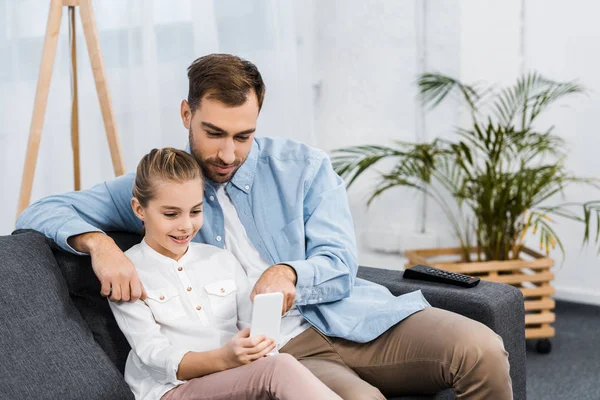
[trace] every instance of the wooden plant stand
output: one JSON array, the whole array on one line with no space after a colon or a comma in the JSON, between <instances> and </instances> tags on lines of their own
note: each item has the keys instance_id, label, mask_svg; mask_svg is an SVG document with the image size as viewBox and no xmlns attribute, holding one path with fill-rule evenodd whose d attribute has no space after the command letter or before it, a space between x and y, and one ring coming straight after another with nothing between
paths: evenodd
<instances>
[{"instance_id":1,"label":"wooden plant stand","mask_svg":"<svg viewBox=\"0 0 600 400\"><path fill-rule=\"evenodd\" d=\"M407 259L406 267L422 264L450 271L479 277L484 280L509 284L518 288L522 291L524 297L525 317L525 333L526 339L538 339L537 350L541 353L548 353L552 349L549 339L555 336L555 330L551 325L555 320L554 308L556 302L550 297L556 292L551 283L555 276L549 269L555 264L552 259L530 249L524 248L521 253L523 258L518 260L461 262L460 257L461 252L459 248L436 248L432 249L408 250L403 253ZM475 260L477 249L471 249Z\"/></svg>"}]
</instances>

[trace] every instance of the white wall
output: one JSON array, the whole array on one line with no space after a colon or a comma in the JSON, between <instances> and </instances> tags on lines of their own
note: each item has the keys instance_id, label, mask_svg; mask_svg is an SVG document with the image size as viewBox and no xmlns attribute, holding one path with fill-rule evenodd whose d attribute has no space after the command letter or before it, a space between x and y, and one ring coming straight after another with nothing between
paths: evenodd
<instances>
[{"instance_id":1,"label":"white wall","mask_svg":"<svg viewBox=\"0 0 600 400\"><path fill-rule=\"evenodd\" d=\"M315 76L318 80L320 94L315 107L317 144L327 150L347 146L376 143L390 143L394 140L412 141L425 139L433 134L446 134L458 120L453 107L439 109L423 127L419 122L419 109L415 81L418 74L428 68L454 75L459 73L459 16L458 1L445 1L432 8L422 1L383 1L339 0L322 2L315 12L317 29L315 67ZM350 190L350 200L359 238L370 247L389 251L398 249L408 244L435 245L436 241L416 234L423 222L421 215L422 198L403 188L392 189L373 202L368 211L365 205L369 191L374 185L375 172L360 180Z\"/></svg>"},{"instance_id":2,"label":"white wall","mask_svg":"<svg viewBox=\"0 0 600 400\"><path fill-rule=\"evenodd\" d=\"M555 108L542 122L556 125L556 131L567 140L570 153L567 165L574 173L595 178L600 178L600 158L597 153L600 143L598 123L598 111L600 107L600 54L598 50L600 27L597 22L597 17L600 13L600 3L583 0L555 1L527 0L525 12L525 65L549 76L564 80L577 79L588 91L588 95L571 99L566 106ZM581 249L582 230L580 225L569 222L561 223L560 232L566 249L567 255L561 268L555 268L556 278L557 296L585 302L600 304L600 292L598 288L600 281L600 260L594 248ZM587 188L571 188L563 201L581 201L595 199L600 199L600 191L594 191ZM561 263L558 252L554 251L557 261Z\"/></svg>"},{"instance_id":3,"label":"white wall","mask_svg":"<svg viewBox=\"0 0 600 400\"><path fill-rule=\"evenodd\" d=\"M589 91L589 95L569 99L567 107L554 107L539 124L556 126L556 130L567 142L570 152L567 167L577 174L599 177L600 159L596 154L600 139L597 133L597 111L600 107L600 56L597 50L600 28L594 18L600 14L600 3L582 0L566 2L558 0L453 1L339 1L323 2L316 11L317 45L314 75L319 78L320 96L316 108L316 134L319 146L329 149L350 145L381 143L391 144L391 140L418 140L452 134L452 127L465 120L456 107L450 106L426 115L424 127L419 123L419 109L415 99L415 77L420 70L419 55L425 54L425 69L448 73L470 82L484 81L501 84L511 84L521 72L534 69L556 80L578 79ZM427 205L426 235L418 235L421 222L420 199L401 189L391 191L366 210L364 205L367 190L373 183L364 179L348 192L362 250L361 263L397 268L404 262L400 256L378 256L375 250L388 252L424 244L453 245L443 214L431 204ZM555 268L557 297L600 304L597 287L600 282L600 267L594 248L581 250L582 226L561 220L557 230L565 246L567 256L563 263L558 250L551 253L560 267ZM600 199L600 191L573 188L564 201L580 201ZM419 40L424 27L426 41Z\"/></svg>"}]
</instances>

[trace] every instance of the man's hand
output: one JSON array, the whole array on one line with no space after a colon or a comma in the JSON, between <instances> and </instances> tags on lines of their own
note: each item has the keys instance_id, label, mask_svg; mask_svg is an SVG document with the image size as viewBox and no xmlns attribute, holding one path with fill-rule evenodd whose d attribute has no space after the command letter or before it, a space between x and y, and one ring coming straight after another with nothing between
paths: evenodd
<instances>
[{"instance_id":1,"label":"man's hand","mask_svg":"<svg viewBox=\"0 0 600 400\"><path fill-rule=\"evenodd\" d=\"M290 266L283 264L276 264L266 269L256 283L250 297L252 301L257 294L261 294L277 292L282 292L284 296L282 315L286 313L292 306L294 302L296 293L295 285L297 278L295 270Z\"/></svg>"},{"instance_id":2,"label":"man's hand","mask_svg":"<svg viewBox=\"0 0 600 400\"><path fill-rule=\"evenodd\" d=\"M75 236L69 239L69 244L78 251L89 253L91 257L93 270L101 284L101 296L108 297L112 301L129 301L134 302L141 298L144 299L146 295L143 287L133 264L114 242L111 238L102 233L96 232L92 232Z\"/></svg>"}]
</instances>

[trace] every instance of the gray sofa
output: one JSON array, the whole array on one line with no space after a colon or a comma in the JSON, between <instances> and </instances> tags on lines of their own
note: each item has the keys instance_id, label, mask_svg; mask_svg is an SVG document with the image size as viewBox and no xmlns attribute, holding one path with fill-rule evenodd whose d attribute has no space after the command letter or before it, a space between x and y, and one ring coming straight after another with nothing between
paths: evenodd
<instances>
[{"instance_id":1,"label":"gray sofa","mask_svg":"<svg viewBox=\"0 0 600 400\"><path fill-rule=\"evenodd\" d=\"M61 250L52 242L36 231L16 231L13 235L0 237L0 399L129 399L133 397L123 379L122 374L129 347L112 316L106 300L99 295L99 284L93 273L89 257L76 256ZM472 289L404 280L401 272L361 267L358 276L384 285L397 295L419 289L434 306L457 312L486 324L501 336L510 355L511 373L515 400L525 399L525 350L523 301L520 291L510 286L485 282ZM110 233L123 250L140 241L138 234ZM453 393L448 390L437 394L402 397L400 399L455 399Z\"/></svg>"}]
</instances>

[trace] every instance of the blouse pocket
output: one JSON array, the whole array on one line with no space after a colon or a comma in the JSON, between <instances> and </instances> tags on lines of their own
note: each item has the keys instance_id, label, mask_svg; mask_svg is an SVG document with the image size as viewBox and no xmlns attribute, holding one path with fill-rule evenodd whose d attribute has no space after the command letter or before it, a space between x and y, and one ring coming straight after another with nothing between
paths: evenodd
<instances>
[{"instance_id":1,"label":"blouse pocket","mask_svg":"<svg viewBox=\"0 0 600 400\"><path fill-rule=\"evenodd\" d=\"M162 288L164 289L146 290L147 298L145 302L149 306L156 321L157 322L167 322L186 316L186 312L177 289L173 288Z\"/></svg>"},{"instance_id":2,"label":"blouse pocket","mask_svg":"<svg viewBox=\"0 0 600 400\"><path fill-rule=\"evenodd\" d=\"M234 280L222 280L205 285L204 288L208 295L209 302L212 312L217 318L228 319L236 315L236 294L237 288Z\"/></svg>"}]
</instances>

